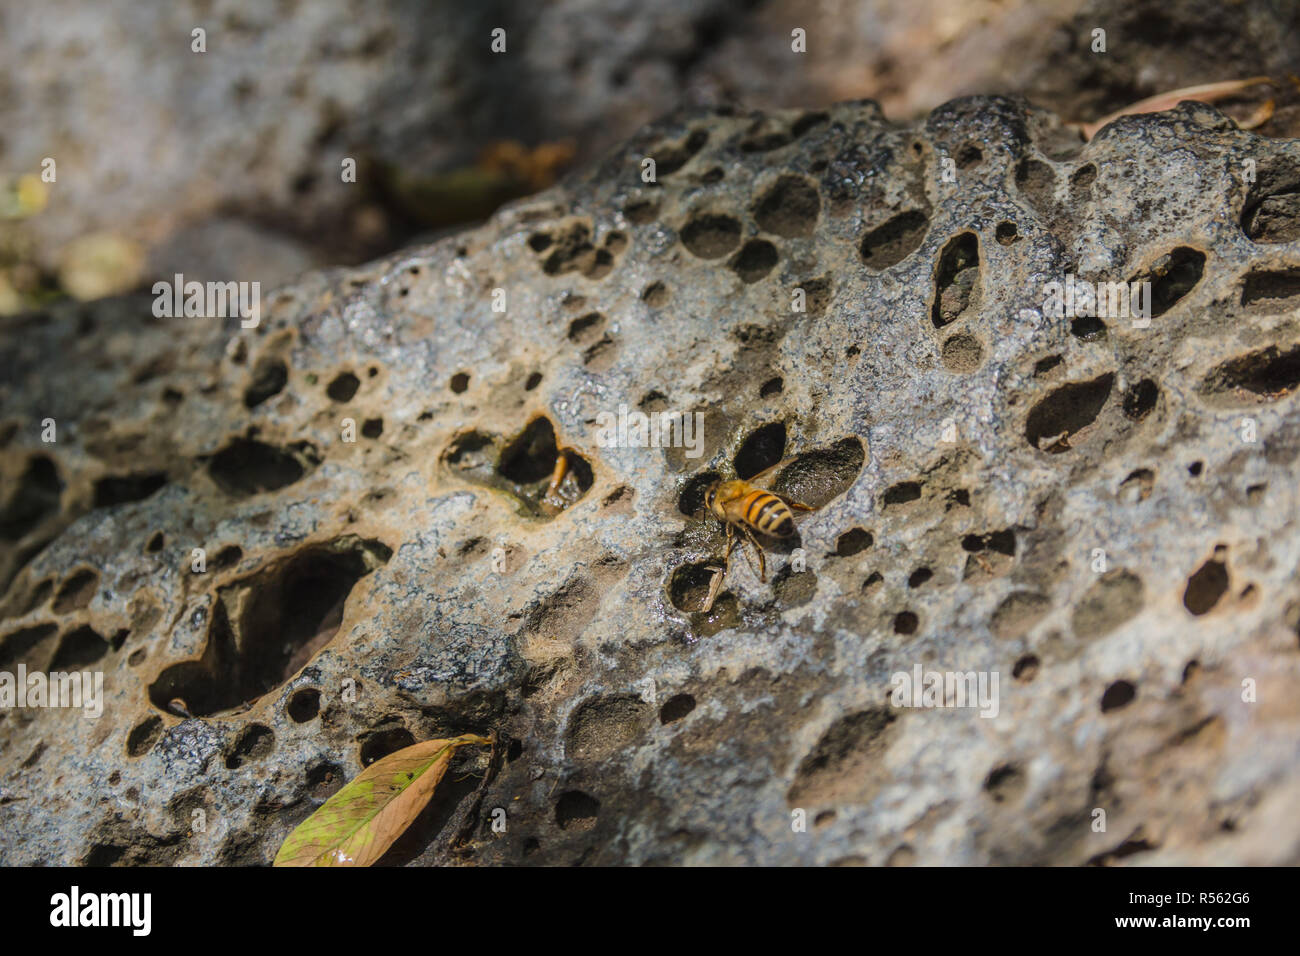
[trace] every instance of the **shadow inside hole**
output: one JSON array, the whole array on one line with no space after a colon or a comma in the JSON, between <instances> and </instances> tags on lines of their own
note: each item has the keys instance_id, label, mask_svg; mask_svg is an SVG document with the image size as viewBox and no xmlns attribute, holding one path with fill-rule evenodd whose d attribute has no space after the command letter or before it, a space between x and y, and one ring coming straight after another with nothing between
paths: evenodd
<instances>
[{"instance_id":1,"label":"shadow inside hole","mask_svg":"<svg viewBox=\"0 0 1300 956\"><path fill-rule=\"evenodd\" d=\"M713 471L706 471L694 476L686 482L679 496L678 503L678 510L684 515L692 517L703 517L706 513L705 496L710 486L720 479L720 475Z\"/></svg>"},{"instance_id":2,"label":"shadow inside hole","mask_svg":"<svg viewBox=\"0 0 1300 956\"><path fill-rule=\"evenodd\" d=\"M203 717L234 709L256 700L289 679L331 640L340 625L345 601L356 581L387 561L392 552L380 542L348 536L326 545L313 546L220 589L211 614L208 637L201 659L176 663L162 672L148 690L152 705L169 713L169 702L179 698L192 716Z\"/></svg>"},{"instance_id":3,"label":"shadow inside hole","mask_svg":"<svg viewBox=\"0 0 1300 956\"><path fill-rule=\"evenodd\" d=\"M470 752L477 748L467 748L456 753L445 774L435 789L432 799L411 824L374 865L379 866L404 866L430 853L437 855L451 846L463 828L466 812L472 807L474 795L481 783L482 772L473 772L474 764L483 759L482 755Z\"/></svg>"},{"instance_id":4,"label":"shadow inside hole","mask_svg":"<svg viewBox=\"0 0 1300 956\"><path fill-rule=\"evenodd\" d=\"M271 754L274 749L274 737L270 728L256 723L246 728L240 735L232 749L226 756L224 763L226 768L231 770L236 769L245 763L259 760Z\"/></svg>"},{"instance_id":5,"label":"shadow inside hole","mask_svg":"<svg viewBox=\"0 0 1300 956\"><path fill-rule=\"evenodd\" d=\"M233 496L243 497L288 486L299 480L320 462L320 457L314 446L306 442L297 442L285 448L279 448L250 438L237 438L216 453L208 463L209 474L220 489Z\"/></svg>"},{"instance_id":6,"label":"shadow inside hole","mask_svg":"<svg viewBox=\"0 0 1300 956\"><path fill-rule=\"evenodd\" d=\"M1110 396L1114 380L1114 373L1106 373L1093 380L1068 384L1055 389L1034 406L1026 419L1025 436L1030 445L1049 454L1059 454L1072 448L1071 439L1096 421Z\"/></svg>"},{"instance_id":7,"label":"shadow inside hole","mask_svg":"<svg viewBox=\"0 0 1300 956\"><path fill-rule=\"evenodd\" d=\"M29 461L12 496L0 512L0 539L17 542L58 509L63 485L54 462L46 456L36 456Z\"/></svg>"},{"instance_id":8,"label":"shadow inside hole","mask_svg":"<svg viewBox=\"0 0 1300 956\"><path fill-rule=\"evenodd\" d=\"M498 473L508 481L521 486L549 479L555 466L558 450L554 428L548 418L540 417L530 422L523 432L510 442L502 452L497 469Z\"/></svg>"},{"instance_id":9,"label":"shadow inside hole","mask_svg":"<svg viewBox=\"0 0 1300 956\"><path fill-rule=\"evenodd\" d=\"M31 652L54 635L58 629L55 624L47 623L24 628L9 634L0 646L0 667L7 668L18 661L30 662Z\"/></svg>"},{"instance_id":10,"label":"shadow inside hole","mask_svg":"<svg viewBox=\"0 0 1300 956\"><path fill-rule=\"evenodd\" d=\"M941 253L935 272L936 293L931 307L931 317L934 328L941 328L959 319L973 305L978 303L979 291L980 260L978 239L974 233L969 232L958 235L948 242Z\"/></svg>"},{"instance_id":11,"label":"shadow inside hole","mask_svg":"<svg viewBox=\"0 0 1300 956\"><path fill-rule=\"evenodd\" d=\"M286 709L289 716L295 723L305 723L315 718L319 714L321 696L320 691L314 688L307 688L295 692L288 703Z\"/></svg>"},{"instance_id":12,"label":"shadow inside hole","mask_svg":"<svg viewBox=\"0 0 1300 956\"><path fill-rule=\"evenodd\" d=\"M401 750L414 745L415 739L411 732L404 727L384 727L367 734L361 743L359 758L363 767L368 767L375 762Z\"/></svg>"},{"instance_id":13,"label":"shadow inside hole","mask_svg":"<svg viewBox=\"0 0 1300 956\"><path fill-rule=\"evenodd\" d=\"M753 431L744 441L734 457L733 463L736 475L739 479L747 480L780 462L784 455L787 438L786 426L782 421L764 425Z\"/></svg>"},{"instance_id":14,"label":"shadow inside hole","mask_svg":"<svg viewBox=\"0 0 1300 956\"><path fill-rule=\"evenodd\" d=\"M102 659L108 652L110 645L102 636L88 626L81 626L63 638L50 664L50 671L68 671L86 668Z\"/></svg>"},{"instance_id":15,"label":"shadow inside hole","mask_svg":"<svg viewBox=\"0 0 1300 956\"><path fill-rule=\"evenodd\" d=\"M1198 250L1186 247L1178 247L1155 262L1150 271L1133 281L1151 281L1150 304L1150 316L1157 317L1164 314L1196 286L1202 277L1206 256Z\"/></svg>"},{"instance_id":16,"label":"shadow inside hole","mask_svg":"<svg viewBox=\"0 0 1300 956\"><path fill-rule=\"evenodd\" d=\"M93 507L100 508L143 500L149 497L164 486L167 482L166 474L162 472L143 473L104 477L95 482L94 488Z\"/></svg>"},{"instance_id":17,"label":"shadow inside hole","mask_svg":"<svg viewBox=\"0 0 1300 956\"><path fill-rule=\"evenodd\" d=\"M778 472L771 484L771 490L785 498L819 509L848 490L858 478L866 459L866 448L858 437L847 437L825 447L817 448L799 455L795 460Z\"/></svg>"},{"instance_id":18,"label":"shadow inside hole","mask_svg":"<svg viewBox=\"0 0 1300 956\"><path fill-rule=\"evenodd\" d=\"M692 613L701 611L715 575L721 571L721 566L706 562L680 565L672 574L669 585L669 595L673 606L682 611Z\"/></svg>"},{"instance_id":19,"label":"shadow inside hole","mask_svg":"<svg viewBox=\"0 0 1300 956\"><path fill-rule=\"evenodd\" d=\"M1282 352L1275 344L1265 348L1221 363L1208 374L1198 390L1207 402L1214 405L1247 405L1274 401L1291 393L1300 385L1300 345Z\"/></svg>"}]
</instances>

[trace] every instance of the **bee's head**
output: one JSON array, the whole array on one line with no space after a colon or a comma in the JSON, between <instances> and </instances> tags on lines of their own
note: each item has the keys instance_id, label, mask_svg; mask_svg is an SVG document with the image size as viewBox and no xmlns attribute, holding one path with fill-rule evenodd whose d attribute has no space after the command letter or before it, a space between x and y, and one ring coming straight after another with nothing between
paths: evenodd
<instances>
[{"instance_id":1,"label":"bee's head","mask_svg":"<svg viewBox=\"0 0 1300 956\"><path fill-rule=\"evenodd\" d=\"M709 512L717 516L721 517L717 503L718 490L721 483L720 479L710 484L704 495L704 503Z\"/></svg>"}]
</instances>

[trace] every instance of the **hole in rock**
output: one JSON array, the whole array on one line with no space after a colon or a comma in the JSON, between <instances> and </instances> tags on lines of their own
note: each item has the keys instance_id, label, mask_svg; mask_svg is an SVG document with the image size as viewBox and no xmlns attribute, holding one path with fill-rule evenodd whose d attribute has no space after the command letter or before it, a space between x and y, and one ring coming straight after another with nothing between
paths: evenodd
<instances>
[{"instance_id":1,"label":"hole in rock","mask_svg":"<svg viewBox=\"0 0 1300 956\"><path fill-rule=\"evenodd\" d=\"M1241 227L1248 238L1257 243L1283 243L1300 239L1300 166L1288 157L1272 157L1261 160L1256 171L1256 178L1248 193L1241 220Z\"/></svg>"},{"instance_id":2,"label":"hole in rock","mask_svg":"<svg viewBox=\"0 0 1300 956\"><path fill-rule=\"evenodd\" d=\"M881 778L880 768L893 736L889 728L898 718L886 708L863 710L840 718L825 731L816 744L801 760L787 798L788 805L803 807L833 805L844 803L866 804Z\"/></svg>"},{"instance_id":3,"label":"hole in rock","mask_svg":"<svg viewBox=\"0 0 1300 956\"><path fill-rule=\"evenodd\" d=\"M339 766L325 761L314 765L309 768L306 775L306 782L312 798L322 802L340 789L343 781L343 771Z\"/></svg>"},{"instance_id":4,"label":"hole in rock","mask_svg":"<svg viewBox=\"0 0 1300 956\"><path fill-rule=\"evenodd\" d=\"M540 417L530 422L523 432L507 445L501 456L498 470L502 477L517 484L530 484L550 477L555 466L558 450L554 428L548 418Z\"/></svg>"},{"instance_id":5,"label":"hole in rock","mask_svg":"<svg viewBox=\"0 0 1300 956\"><path fill-rule=\"evenodd\" d=\"M597 799L580 791L567 791L562 793L555 806L555 822L563 830L585 831L594 828L600 805Z\"/></svg>"},{"instance_id":6,"label":"hole in rock","mask_svg":"<svg viewBox=\"0 0 1300 956\"><path fill-rule=\"evenodd\" d=\"M624 214L630 222L636 225L643 225L653 221L657 213L657 203L651 200L638 199L629 202L624 208Z\"/></svg>"},{"instance_id":7,"label":"hole in rock","mask_svg":"<svg viewBox=\"0 0 1300 956\"><path fill-rule=\"evenodd\" d=\"M983 357L983 350L979 340L973 336L962 333L955 335L944 342L941 353L941 360L947 369L957 374L968 374L975 371L980 367Z\"/></svg>"},{"instance_id":8,"label":"hole in rock","mask_svg":"<svg viewBox=\"0 0 1300 956\"><path fill-rule=\"evenodd\" d=\"M552 422L543 415L530 420L522 432L507 442L497 436L475 431L463 433L455 438L444 454L444 460L466 480L509 493L527 516L552 518L581 499L595 482L591 464L573 448L560 449ZM550 487L558 465L563 472L560 482L552 493Z\"/></svg>"},{"instance_id":9,"label":"hole in rock","mask_svg":"<svg viewBox=\"0 0 1300 956\"><path fill-rule=\"evenodd\" d=\"M295 692L288 702L286 710L290 718L297 723L304 723L313 719L319 714L321 695L319 690L314 688L307 688Z\"/></svg>"},{"instance_id":10,"label":"hole in rock","mask_svg":"<svg viewBox=\"0 0 1300 956\"><path fill-rule=\"evenodd\" d=\"M279 393L288 382L288 370L286 364L279 358L265 358L259 360L254 368L251 380L244 393L244 403L247 408L252 409Z\"/></svg>"},{"instance_id":11,"label":"hole in rock","mask_svg":"<svg viewBox=\"0 0 1300 956\"><path fill-rule=\"evenodd\" d=\"M1118 680L1108 686L1102 696L1100 706L1102 713L1108 712L1125 707L1136 698L1136 688L1134 684L1126 680Z\"/></svg>"},{"instance_id":12,"label":"hole in rock","mask_svg":"<svg viewBox=\"0 0 1300 956\"><path fill-rule=\"evenodd\" d=\"M236 769L247 762L261 759L269 755L274 750L274 737L270 728L257 724L251 724L239 736L230 752L226 756L224 763L227 769Z\"/></svg>"},{"instance_id":13,"label":"hole in rock","mask_svg":"<svg viewBox=\"0 0 1300 956\"><path fill-rule=\"evenodd\" d=\"M674 696L664 703L659 714L661 724L668 724L686 717L696 706L696 699L690 694L682 693Z\"/></svg>"},{"instance_id":14,"label":"hole in rock","mask_svg":"<svg viewBox=\"0 0 1300 956\"><path fill-rule=\"evenodd\" d=\"M726 215L706 213L698 215L691 219L681 231L680 237L683 244L691 254L704 259L719 259L732 251L739 242L741 233L741 226L738 220Z\"/></svg>"},{"instance_id":15,"label":"hole in rock","mask_svg":"<svg viewBox=\"0 0 1300 956\"><path fill-rule=\"evenodd\" d=\"M919 210L910 210L899 214L867 233L860 244L861 260L872 269L885 270L901 261L919 248L929 228L929 217Z\"/></svg>"},{"instance_id":16,"label":"hole in rock","mask_svg":"<svg viewBox=\"0 0 1300 956\"><path fill-rule=\"evenodd\" d=\"M1014 679L1026 682L1032 681L1037 675L1040 665L1040 659L1031 653L1018 658L1014 665L1012 673Z\"/></svg>"},{"instance_id":17,"label":"hole in rock","mask_svg":"<svg viewBox=\"0 0 1300 956\"><path fill-rule=\"evenodd\" d=\"M40 624L18 630L9 634L0 646L0 667L8 668L12 664L25 659L29 652L38 645L56 633L58 627L54 624Z\"/></svg>"},{"instance_id":18,"label":"hole in rock","mask_svg":"<svg viewBox=\"0 0 1300 956\"><path fill-rule=\"evenodd\" d=\"M787 238L791 238L811 235L820 211L820 197L814 185L801 177L783 173L762 195L756 203L753 210L754 219L763 231Z\"/></svg>"},{"instance_id":19,"label":"hole in rock","mask_svg":"<svg viewBox=\"0 0 1300 956\"><path fill-rule=\"evenodd\" d=\"M54 462L46 456L36 456L29 461L12 496L0 513L0 538L10 541L16 541L22 538L58 508L63 485Z\"/></svg>"},{"instance_id":20,"label":"hole in rock","mask_svg":"<svg viewBox=\"0 0 1300 956\"><path fill-rule=\"evenodd\" d=\"M360 382L356 375L349 371L345 371L336 376L327 387L327 395L332 401L343 403L350 401L354 396L359 388Z\"/></svg>"},{"instance_id":21,"label":"hole in rock","mask_svg":"<svg viewBox=\"0 0 1300 956\"><path fill-rule=\"evenodd\" d=\"M848 490L858 478L865 461L866 449L859 437L851 436L839 440L828 446L817 448L799 455L790 463L776 473L770 485L772 491L788 499L819 509Z\"/></svg>"},{"instance_id":22,"label":"hole in rock","mask_svg":"<svg viewBox=\"0 0 1300 956\"><path fill-rule=\"evenodd\" d=\"M1241 296L1241 305L1247 306L1259 303L1271 303L1284 309L1287 300L1300 294L1300 269L1275 271L1257 271L1249 273L1246 277Z\"/></svg>"},{"instance_id":23,"label":"hole in rock","mask_svg":"<svg viewBox=\"0 0 1300 956\"><path fill-rule=\"evenodd\" d=\"M208 465L209 475L221 490L233 496L244 497L285 487L296 482L319 463L320 458L314 446L306 442L297 442L285 448L280 448L249 438L236 438L213 456Z\"/></svg>"},{"instance_id":24,"label":"hole in rock","mask_svg":"<svg viewBox=\"0 0 1300 956\"><path fill-rule=\"evenodd\" d=\"M861 528L854 528L845 532L838 537L836 545L836 554L841 557L848 557L859 553L871 547L873 543L873 537L871 533Z\"/></svg>"},{"instance_id":25,"label":"hole in rock","mask_svg":"<svg viewBox=\"0 0 1300 956\"><path fill-rule=\"evenodd\" d=\"M1092 186L1096 179L1098 171L1096 166L1091 163L1087 163L1075 171L1070 177L1069 184L1072 202L1080 203L1086 201Z\"/></svg>"},{"instance_id":26,"label":"hole in rock","mask_svg":"<svg viewBox=\"0 0 1300 956\"><path fill-rule=\"evenodd\" d=\"M674 143L661 143L648 154L656 161L656 174L660 176L670 175L678 171L707 144L709 135L706 130L698 129L690 132L685 139Z\"/></svg>"},{"instance_id":27,"label":"hole in rock","mask_svg":"<svg viewBox=\"0 0 1300 956\"><path fill-rule=\"evenodd\" d=\"M764 425L749 434L736 454L733 463L737 477L746 480L773 466L782 460L786 445L787 435L784 423L776 422Z\"/></svg>"},{"instance_id":28,"label":"hole in rock","mask_svg":"<svg viewBox=\"0 0 1300 956\"><path fill-rule=\"evenodd\" d=\"M292 677L335 635L341 623L345 601L358 580L389 560L392 551L380 542L346 536L329 543L312 545L219 589L210 618L208 637L200 659L179 662L165 669L149 688L150 701L165 712L170 702L179 698L193 717L210 716L255 701Z\"/></svg>"},{"instance_id":29,"label":"hole in rock","mask_svg":"<svg viewBox=\"0 0 1300 956\"><path fill-rule=\"evenodd\" d=\"M719 572L721 568L710 563L681 564L673 573L670 579L669 594L672 604L679 610L690 613L701 611L715 574Z\"/></svg>"},{"instance_id":30,"label":"hole in rock","mask_svg":"<svg viewBox=\"0 0 1300 956\"><path fill-rule=\"evenodd\" d=\"M1229 588L1229 575L1225 563L1216 556L1205 562L1188 580L1183 599L1184 604L1188 611L1197 616L1205 615L1214 608Z\"/></svg>"},{"instance_id":31,"label":"hole in rock","mask_svg":"<svg viewBox=\"0 0 1300 956\"><path fill-rule=\"evenodd\" d=\"M654 281L647 285L642 294L642 300L651 308L662 308L669 301L669 294L667 286L662 281Z\"/></svg>"},{"instance_id":32,"label":"hole in rock","mask_svg":"<svg viewBox=\"0 0 1300 956\"><path fill-rule=\"evenodd\" d=\"M1090 381L1068 384L1055 389L1036 404L1027 417L1025 435L1031 446L1047 453L1058 454L1070 449L1074 438L1096 420L1110 395L1114 379L1113 373L1106 373Z\"/></svg>"},{"instance_id":33,"label":"hole in rock","mask_svg":"<svg viewBox=\"0 0 1300 956\"><path fill-rule=\"evenodd\" d=\"M164 472L151 472L119 476L107 476L96 481L94 487L94 508L101 508L143 500L149 497L165 485L168 481Z\"/></svg>"},{"instance_id":34,"label":"hole in rock","mask_svg":"<svg viewBox=\"0 0 1300 956\"><path fill-rule=\"evenodd\" d=\"M980 263L978 240L974 233L968 232L957 236L947 243L940 256L935 273L936 294L931 307L931 319L935 328L941 328L959 319L978 298L979 267Z\"/></svg>"},{"instance_id":35,"label":"hole in rock","mask_svg":"<svg viewBox=\"0 0 1300 956\"><path fill-rule=\"evenodd\" d=\"M1275 401L1293 392L1300 384L1300 344L1282 352L1275 344L1262 349L1224 362L1209 373L1200 388L1201 395L1209 402L1216 405L1255 404Z\"/></svg>"},{"instance_id":36,"label":"hole in rock","mask_svg":"<svg viewBox=\"0 0 1300 956\"><path fill-rule=\"evenodd\" d=\"M405 727L383 727L368 734L362 742L360 753L360 762L364 768L383 758L402 749L414 745L416 739Z\"/></svg>"},{"instance_id":37,"label":"hole in rock","mask_svg":"<svg viewBox=\"0 0 1300 956\"><path fill-rule=\"evenodd\" d=\"M1103 320L1094 316L1078 316L1071 319L1070 331L1073 336L1084 342L1098 341L1107 335L1107 326Z\"/></svg>"},{"instance_id":38,"label":"hole in rock","mask_svg":"<svg viewBox=\"0 0 1300 956\"><path fill-rule=\"evenodd\" d=\"M160 738L163 728L163 719L155 715L147 718L132 729L127 740L127 752L130 757L139 757L149 752Z\"/></svg>"},{"instance_id":39,"label":"hole in rock","mask_svg":"<svg viewBox=\"0 0 1300 956\"><path fill-rule=\"evenodd\" d=\"M893 622L893 628L894 632L900 635L911 635L916 633L919 625L919 618L914 612L908 611L903 611L896 615Z\"/></svg>"},{"instance_id":40,"label":"hole in rock","mask_svg":"<svg viewBox=\"0 0 1300 956\"><path fill-rule=\"evenodd\" d=\"M52 609L57 614L65 614L86 607L93 598L98 585L99 575L95 570L84 569L75 573L66 579L55 596Z\"/></svg>"},{"instance_id":41,"label":"hole in rock","mask_svg":"<svg viewBox=\"0 0 1300 956\"><path fill-rule=\"evenodd\" d=\"M62 639L50 665L50 671L68 671L86 668L102 659L107 653L110 647L109 643L89 626L82 626L71 632Z\"/></svg>"},{"instance_id":42,"label":"hole in rock","mask_svg":"<svg viewBox=\"0 0 1300 956\"><path fill-rule=\"evenodd\" d=\"M883 502L884 506L903 504L919 500L921 496L921 484L914 481L904 481L889 487L883 495Z\"/></svg>"},{"instance_id":43,"label":"hole in rock","mask_svg":"<svg viewBox=\"0 0 1300 956\"><path fill-rule=\"evenodd\" d=\"M1125 393L1122 406L1124 414L1129 418L1135 421L1143 421L1155 407L1159 396L1159 388L1151 379L1144 379L1135 384Z\"/></svg>"},{"instance_id":44,"label":"hole in rock","mask_svg":"<svg viewBox=\"0 0 1300 956\"><path fill-rule=\"evenodd\" d=\"M747 241L730 263L731 269L748 285L760 280L767 275L776 264L779 257L776 247L765 239L752 239Z\"/></svg>"},{"instance_id":45,"label":"hole in rock","mask_svg":"<svg viewBox=\"0 0 1300 956\"><path fill-rule=\"evenodd\" d=\"M1165 313L1187 294L1201 279L1206 256L1203 252L1186 247L1178 247L1156 261L1148 272L1135 278L1134 282L1151 282L1150 301L1151 316L1156 317Z\"/></svg>"},{"instance_id":46,"label":"hole in rock","mask_svg":"<svg viewBox=\"0 0 1300 956\"><path fill-rule=\"evenodd\" d=\"M1016 187L1025 194L1035 208L1041 213L1052 208L1055 204L1055 174L1052 167L1041 161L1031 157L1025 157L1017 166L1015 176Z\"/></svg>"}]
</instances>

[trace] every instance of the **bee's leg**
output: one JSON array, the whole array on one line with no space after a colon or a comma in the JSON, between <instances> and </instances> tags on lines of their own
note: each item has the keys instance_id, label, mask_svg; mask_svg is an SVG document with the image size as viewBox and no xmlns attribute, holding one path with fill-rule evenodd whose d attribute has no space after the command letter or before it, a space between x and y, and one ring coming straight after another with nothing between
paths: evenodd
<instances>
[{"instance_id":1,"label":"bee's leg","mask_svg":"<svg viewBox=\"0 0 1300 956\"><path fill-rule=\"evenodd\" d=\"M745 554L746 562L750 568L756 573L760 573L760 569L755 564L752 558L746 550L742 548ZM740 531L752 544L756 541L748 528L743 525L737 525ZM760 555L760 560L762 555L761 549L755 546ZM737 541L741 540L738 534Z\"/></svg>"},{"instance_id":2,"label":"bee's leg","mask_svg":"<svg viewBox=\"0 0 1300 956\"><path fill-rule=\"evenodd\" d=\"M739 539L735 533L735 526L729 522L726 525L728 545L725 554L724 561L728 568L731 554L739 543Z\"/></svg>"},{"instance_id":3,"label":"bee's leg","mask_svg":"<svg viewBox=\"0 0 1300 956\"><path fill-rule=\"evenodd\" d=\"M815 507L807 505L788 499L782 499L792 510L804 512L809 512L817 510Z\"/></svg>"},{"instance_id":4,"label":"bee's leg","mask_svg":"<svg viewBox=\"0 0 1300 956\"><path fill-rule=\"evenodd\" d=\"M762 547L753 533L749 528L742 526L742 529L748 538L758 556L760 581L766 583L765 556Z\"/></svg>"},{"instance_id":5,"label":"bee's leg","mask_svg":"<svg viewBox=\"0 0 1300 956\"><path fill-rule=\"evenodd\" d=\"M702 608L703 613L707 613L711 610L725 580L729 565L731 554L736 544L736 539L732 525L729 521L726 526L728 543L724 556L724 567L714 573L707 596Z\"/></svg>"}]
</instances>

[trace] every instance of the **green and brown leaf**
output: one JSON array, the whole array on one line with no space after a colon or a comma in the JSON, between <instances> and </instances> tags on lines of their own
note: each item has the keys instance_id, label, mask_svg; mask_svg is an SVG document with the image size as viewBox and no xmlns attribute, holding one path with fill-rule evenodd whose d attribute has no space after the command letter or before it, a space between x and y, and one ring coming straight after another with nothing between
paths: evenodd
<instances>
[{"instance_id":1,"label":"green and brown leaf","mask_svg":"<svg viewBox=\"0 0 1300 956\"><path fill-rule=\"evenodd\" d=\"M288 836L276 856L273 866L369 866L379 859L427 805L457 749L469 745L491 746L491 740L472 733L453 738L427 741L403 749L378 760L331 797Z\"/></svg>"}]
</instances>

